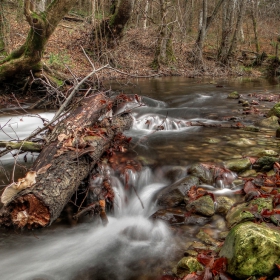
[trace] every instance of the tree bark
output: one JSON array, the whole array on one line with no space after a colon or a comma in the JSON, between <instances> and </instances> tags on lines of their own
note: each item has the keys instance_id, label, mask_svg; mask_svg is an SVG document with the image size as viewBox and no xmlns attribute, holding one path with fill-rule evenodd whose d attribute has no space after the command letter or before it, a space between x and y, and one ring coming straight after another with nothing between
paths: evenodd
<instances>
[{"instance_id":1,"label":"tree bark","mask_svg":"<svg viewBox=\"0 0 280 280\"><path fill-rule=\"evenodd\" d=\"M111 109L112 105L112 101L103 94L99 94L92 97L86 98L81 105L68 117L58 124L47 139L47 145L42 151L32 167L32 171L35 171L37 176L34 184L18 193L3 207L0 222L5 225L14 225L20 228L26 227L30 229L40 227L45 227L51 224L60 214L64 207L78 188L82 180L84 180L105 151L110 147L115 136L131 126L132 122L132 118L128 113L111 118L105 118L101 121L97 120L104 117L107 111Z\"/></svg>"},{"instance_id":2,"label":"tree bark","mask_svg":"<svg viewBox=\"0 0 280 280\"><path fill-rule=\"evenodd\" d=\"M155 50L155 54L153 62L151 63L151 67L156 70L159 70L161 64L166 65L175 60L174 52L173 51L172 42L174 23L172 22L168 22L168 17L167 19L168 11L168 1L164 0L160 0L160 9L161 23L158 29L158 37Z\"/></svg>"},{"instance_id":3,"label":"tree bark","mask_svg":"<svg viewBox=\"0 0 280 280\"><path fill-rule=\"evenodd\" d=\"M54 31L58 24L64 16L70 9L77 0L54 0L48 7L45 12L36 13L33 9L32 1L28 0L24 0L24 14L30 26L30 29L26 40L24 44L0 62L0 81L13 78L18 74L26 76L30 75L30 71L37 72L42 70L41 59L46 45L49 38Z\"/></svg>"},{"instance_id":4,"label":"tree bark","mask_svg":"<svg viewBox=\"0 0 280 280\"><path fill-rule=\"evenodd\" d=\"M134 1L130 0L120 0L117 6L115 0L111 8L112 14L107 18L101 21L100 25L96 27L92 30L92 38L94 42L95 49L100 52L106 47L113 48L120 39L122 38L124 29L132 14Z\"/></svg>"}]
</instances>

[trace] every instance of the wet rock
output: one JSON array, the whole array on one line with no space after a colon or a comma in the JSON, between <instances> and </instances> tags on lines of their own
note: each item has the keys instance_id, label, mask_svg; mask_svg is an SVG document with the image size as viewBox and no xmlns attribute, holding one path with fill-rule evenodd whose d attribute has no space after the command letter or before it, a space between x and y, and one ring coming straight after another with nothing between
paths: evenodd
<instances>
[{"instance_id":1,"label":"wet rock","mask_svg":"<svg viewBox=\"0 0 280 280\"><path fill-rule=\"evenodd\" d=\"M181 166L174 166L168 170L165 175L165 178L172 182L176 182L179 179L185 176L186 176L186 168Z\"/></svg>"},{"instance_id":2,"label":"wet rock","mask_svg":"<svg viewBox=\"0 0 280 280\"><path fill-rule=\"evenodd\" d=\"M191 247L196 250L201 251L199 250L210 251L217 251L217 247L215 246L207 245L203 243L198 241L194 241L193 243L192 241Z\"/></svg>"},{"instance_id":3,"label":"wet rock","mask_svg":"<svg viewBox=\"0 0 280 280\"><path fill-rule=\"evenodd\" d=\"M279 128L278 119L279 118L275 116L271 116L271 117L266 118L258 122L257 121L257 125L267 128L270 128L275 129Z\"/></svg>"},{"instance_id":4,"label":"wet rock","mask_svg":"<svg viewBox=\"0 0 280 280\"><path fill-rule=\"evenodd\" d=\"M260 130L261 129L255 126L247 126L243 128L243 130L248 131L255 132L259 132Z\"/></svg>"},{"instance_id":5,"label":"wet rock","mask_svg":"<svg viewBox=\"0 0 280 280\"><path fill-rule=\"evenodd\" d=\"M219 246L219 242L218 242L208 234L202 229L201 228L199 232L196 236L196 238L200 240L205 243L205 244L210 245L217 247Z\"/></svg>"},{"instance_id":6,"label":"wet rock","mask_svg":"<svg viewBox=\"0 0 280 280\"><path fill-rule=\"evenodd\" d=\"M199 214L210 217L211 216L213 216L215 212L214 202L211 196L207 195L205 195L193 201L188 201L190 200L186 199L187 203L186 207L187 211L191 211L196 213Z\"/></svg>"},{"instance_id":7,"label":"wet rock","mask_svg":"<svg viewBox=\"0 0 280 280\"><path fill-rule=\"evenodd\" d=\"M207 143L211 144L215 144L220 142L221 140L217 138L211 137L209 138L207 138L205 139Z\"/></svg>"},{"instance_id":8,"label":"wet rock","mask_svg":"<svg viewBox=\"0 0 280 280\"><path fill-rule=\"evenodd\" d=\"M216 210L215 212L220 214L224 216L226 215L231 208L233 206L234 202L233 200L225 196L220 196L216 198Z\"/></svg>"},{"instance_id":9,"label":"wet rock","mask_svg":"<svg viewBox=\"0 0 280 280\"><path fill-rule=\"evenodd\" d=\"M273 209L273 205L271 196L267 198L257 198L249 202L244 202L232 207L226 216L226 219L227 227L230 228L242 222L248 221L252 221L256 219L261 219L260 215L258 214L264 209L269 209L269 210Z\"/></svg>"},{"instance_id":10,"label":"wet rock","mask_svg":"<svg viewBox=\"0 0 280 280\"><path fill-rule=\"evenodd\" d=\"M255 170L251 169L249 170L247 170L240 174L239 173L239 177L254 177L258 174L257 173Z\"/></svg>"},{"instance_id":11,"label":"wet rock","mask_svg":"<svg viewBox=\"0 0 280 280\"><path fill-rule=\"evenodd\" d=\"M229 160L225 162L225 167L231 170L232 171L237 172L241 172L250 168L251 167L251 163L249 159L247 158L243 158L239 159L235 159Z\"/></svg>"},{"instance_id":12,"label":"wet rock","mask_svg":"<svg viewBox=\"0 0 280 280\"><path fill-rule=\"evenodd\" d=\"M153 219L159 219L164 221L172 225L184 224L185 222L186 216L186 212L181 210L182 209L176 209L170 208L172 209L161 209L155 212L151 217Z\"/></svg>"},{"instance_id":13,"label":"wet rock","mask_svg":"<svg viewBox=\"0 0 280 280\"><path fill-rule=\"evenodd\" d=\"M256 142L252 140L245 138L239 138L241 139L236 139L228 141L228 145L229 144L240 147L247 147L256 145Z\"/></svg>"},{"instance_id":14,"label":"wet rock","mask_svg":"<svg viewBox=\"0 0 280 280\"><path fill-rule=\"evenodd\" d=\"M232 91L234 92L229 93L227 97L227 98L232 99L239 99L240 98L240 94L236 91Z\"/></svg>"},{"instance_id":15,"label":"wet rock","mask_svg":"<svg viewBox=\"0 0 280 280\"><path fill-rule=\"evenodd\" d=\"M257 155L258 157L269 156L275 157L279 155L276 151L272 150L265 150L267 149L260 151Z\"/></svg>"},{"instance_id":16,"label":"wet rock","mask_svg":"<svg viewBox=\"0 0 280 280\"><path fill-rule=\"evenodd\" d=\"M279 118L280 116L280 103L276 103L269 111L267 114L268 117L275 116Z\"/></svg>"},{"instance_id":17,"label":"wet rock","mask_svg":"<svg viewBox=\"0 0 280 280\"><path fill-rule=\"evenodd\" d=\"M197 177L191 176L187 176L189 177L184 178L173 184L172 185L165 188L160 191L157 196L157 204L161 206L168 207L174 207L179 205L184 202L184 198L186 194L192 186L197 185L199 184L199 180Z\"/></svg>"},{"instance_id":18,"label":"wet rock","mask_svg":"<svg viewBox=\"0 0 280 280\"><path fill-rule=\"evenodd\" d=\"M253 164L253 168L258 171L264 171L262 172L268 171L272 169L275 162L278 162L278 158L267 156L265 156L260 158Z\"/></svg>"},{"instance_id":19,"label":"wet rock","mask_svg":"<svg viewBox=\"0 0 280 280\"><path fill-rule=\"evenodd\" d=\"M172 272L177 276L181 278L182 278L188 274L199 271L203 271L204 268L202 264L199 263L195 257L187 256L189 257L183 257L173 269Z\"/></svg>"},{"instance_id":20,"label":"wet rock","mask_svg":"<svg viewBox=\"0 0 280 280\"><path fill-rule=\"evenodd\" d=\"M251 276L268 276L273 274L277 268L275 265L280 263L280 234L279 230L272 229L263 224L256 224L251 222L247 222L236 226L230 231L220 252L220 256L226 257L228 261L227 271L231 274L239 278L247 278Z\"/></svg>"},{"instance_id":21,"label":"wet rock","mask_svg":"<svg viewBox=\"0 0 280 280\"><path fill-rule=\"evenodd\" d=\"M200 182L206 184L218 187L220 187L215 185L217 182L222 180L225 186L226 185L231 185L236 176L231 171L221 167L209 164L197 163L198 164L194 164L188 169L188 173L198 178L199 178Z\"/></svg>"}]
</instances>

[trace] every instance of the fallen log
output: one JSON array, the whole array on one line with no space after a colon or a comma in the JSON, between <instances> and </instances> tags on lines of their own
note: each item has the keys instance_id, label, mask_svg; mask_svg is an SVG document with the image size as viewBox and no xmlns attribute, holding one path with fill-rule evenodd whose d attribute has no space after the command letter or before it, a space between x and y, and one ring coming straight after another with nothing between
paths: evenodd
<instances>
[{"instance_id":1,"label":"fallen log","mask_svg":"<svg viewBox=\"0 0 280 280\"><path fill-rule=\"evenodd\" d=\"M30 172L36 172L35 181L28 185L27 177L19 180L19 181L8 186L4 192L1 199L5 206L1 209L0 224L7 226L14 225L20 228L26 227L30 229L40 227L45 227L49 225L57 219L64 207L78 188L82 180L86 178L105 151L109 149L115 137L125 129L129 129L132 123L132 117L128 114L123 114L110 118L106 118L106 114L111 111L113 102L104 94L98 94L83 100L82 104L74 110L72 114L56 125L52 132L47 138L47 144L38 157L33 166ZM7 194L12 193L12 197L5 196L5 191ZM23 183L26 187L22 189Z\"/></svg>"}]
</instances>

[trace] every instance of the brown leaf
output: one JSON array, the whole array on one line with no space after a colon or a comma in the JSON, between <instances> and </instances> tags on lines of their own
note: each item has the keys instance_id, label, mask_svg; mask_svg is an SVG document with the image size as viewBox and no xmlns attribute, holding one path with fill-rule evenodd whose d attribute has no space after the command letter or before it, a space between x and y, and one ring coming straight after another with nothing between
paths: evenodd
<instances>
[{"instance_id":1,"label":"brown leaf","mask_svg":"<svg viewBox=\"0 0 280 280\"><path fill-rule=\"evenodd\" d=\"M52 164L48 164L44 166L37 171L37 175L42 174L44 174L49 168Z\"/></svg>"}]
</instances>

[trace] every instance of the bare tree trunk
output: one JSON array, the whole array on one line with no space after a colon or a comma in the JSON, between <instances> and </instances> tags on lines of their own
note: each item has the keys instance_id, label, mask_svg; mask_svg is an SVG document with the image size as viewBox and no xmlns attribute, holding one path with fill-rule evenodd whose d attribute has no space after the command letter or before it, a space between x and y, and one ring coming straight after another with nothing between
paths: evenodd
<instances>
[{"instance_id":1,"label":"bare tree trunk","mask_svg":"<svg viewBox=\"0 0 280 280\"><path fill-rule=\"evenodd\" d=\"M161 64L165 65L169 63L174 60L174 55L172 45L172 40L174 24L173 22L168 22L167 16L168 12L168 1L166 0L160 0L160 7L161 23L158 29L158 38L157 40L155 54L153 62L151 63L151 67L157 70L159 69Z\"/></svg>"},{"instance_id":2,"label":"bare tree trunk","mask_svg":"<svg viewBox=\"0 0 280 280\"><path fill-rule=\"evenodd\" d=\"M146 30L147 26L147 20L149 5L149 1L151 0L146 0L146 2L144 10L144 18L143 25L143 29Z\"/></svg>"},{"instance_id":3,"label":"bare tree trunk","mask_svg":"<svg viewBox=\"0 0 280 280\"><path fill-rule=\"evenodd\" d=\"M239 2L239 8L236 25L231 43L231 45L229 49L227 60L229 61L230 58L234 56L234 52L235 52L237 47L238 37L240 34L244 16L246 8L246 0L241 0L243 1Z\"/></svg>"},{"instance_id":4,"label":"bare tree trunk","mask_svg":"<svg viewBox=\"0 0 280 280\"><path fill-rule=\"evenodd\" d=\"M222 30L222 37L220 47L218 51L218 59L223 63L227 63L227 58L230 46L230 39L232 32L232 26L235 2L237 0L227 0L227 1L224 6L223 11Z\"/></svg>"},{"instance_id":5,"label":"bare tree trunk","mask_svg":"<svg viewBox=\"0 0 280 280\"><path fill-rule=\"evenodd\" d=\"M41 62L42 56L46 45L49 38L61 20L68 12L76 0L54 0L44 13L35 13L32 2L29 0L25 0L24 5L24 14L30 26L30 31L24 44L0 62L0 81L11 78L15 78L16 75L24 75L22 76L30 75L30 71L35 72L41 71L42 67Z\"/></svg>"},{"instance_id":6,"label":"bare tree trunk","mask_svg":"<svg viewBox=\"0 0 280 280\"><path fill-rule=\"evenodd\" d=\"M260 48L259 44L257 28L257 22L258 6L258 1L252 1L253 6L251 10L251 16L253 25L253 29L254 33L255 41L256 52L258 53L260 52Z\"/></svg>"},{"instance_id":7,"label":"bare tree trunk","mask_svg":"<svg viewBox=\"0 0 280 280\"><path fill-rule=\"evenodd\" d=\"M3 0L0 4L0 54L3 54L8 53L8 45L7 38L8 34L7 29L7 20L5 17L4 10L5 12L4 6L5 4Z\"/></svg>"},{"instance_id":8,"label":"bare tree trunk","mask_svg":"<svg viewBox=\"0 0 280 280\"><path fill-rule=\"evenodd\" d=\"M197 39L194 47L193 52L194 59L191 60L198 66L203 68L203 49L207 33L209 29L209 28L215 19L218 13L221 6L225 0L219 0L214 9L211 15L212 16L208 16L207 7L207 0L203 0L203 8L200 14L199 26L199 30Z\"/></svg>"}]
</instances>

